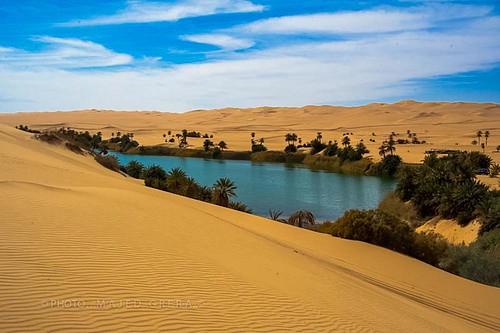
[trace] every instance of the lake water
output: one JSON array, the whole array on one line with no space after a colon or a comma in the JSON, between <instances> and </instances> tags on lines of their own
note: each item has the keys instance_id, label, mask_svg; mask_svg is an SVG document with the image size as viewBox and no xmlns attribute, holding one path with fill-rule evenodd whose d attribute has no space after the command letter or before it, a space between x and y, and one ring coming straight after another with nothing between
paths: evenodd
<instances>
[{"instance_id":1,"label":"lake water","mask_svg":"<svg viewBox=\"0 0 500 333\"><path fill-rule=\"evenodd\" d=\"M132 160L136 160L147 166L155 164L159 165L167 171L176 167L180 168L203 185L212 186L220 177L228 177L237 185L237 200L242 202L252 209L254 213L263 216L267 216L269 209L280 210L284 212L284 216L288 216L295 211L300 209L312 211L318 221L333 220L339 217L348 209L367 209L376 208L385 195L395 188L395 180L376 177L347 175L322 171L315 171L299 166L291 166L279 163L257 163L249 161L218 160L195 158L184 158L168 156L150 156L113 153L119 160L121 164L125 164Z\"/></svg>"}]
</instances>

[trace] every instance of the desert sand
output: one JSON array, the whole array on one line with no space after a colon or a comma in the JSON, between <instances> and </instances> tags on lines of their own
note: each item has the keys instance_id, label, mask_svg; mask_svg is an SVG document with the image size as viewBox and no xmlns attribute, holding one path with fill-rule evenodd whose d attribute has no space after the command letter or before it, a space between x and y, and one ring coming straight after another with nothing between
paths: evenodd
<instances>
[{"instance_id":1,"label":"desert sand","mask_svg":"<svg viewBox=\"0 0 500 333\"><path fill-rule=\"evenodd\" d=\"M433 232L439 234L445 238L449 243L457 245L463 244L468 245L477 239L481 225L479 221L475 220L470 223L466 226L460 226L455 220L443 219L439 217L435 217L416 229L417 232Z\"/></svg>"},{"instance_id":2,"label":"desert sand","mask_svg":"<svg viewBox=\"0 0 500 333\"><path fill-rule=\"evenodd\" d=\"M390 332L493 332L500 330L500 289L479 284L450 274L406 256L368 244L336 238L145 187L141 182L106 169L89 157L73 153L63 148L36 141L31 134L0 124L0 332L80 331L85 332L225 331L244 332L295 331ZM146 139L151 128L169 128L159 120L177 117L173 115L129 113L102 113L89 111L81 113L25 115L11 116L14 122L28 122L21 117L29 117L40 126L68 126L92 129L110 127L127 131L141 118Z\"/></svg>"},{"instance_id":3,"label":"desert sand","mask_svg":"<svg viewBox=\"0 0 500 333\"><path fill-rule=\"evenodd\" d=\"M221 139L226 142L231 150L250 150L250 132L256 132L256 138L264 138L266 146L273 150L281 150L285 147L284 135L288 132L295 132L305 143L313 139L318 131L322 132L323 140L341 140L343 133L354 133L350 136L353 144L363 139L375 161L379 159L378 148L392 131L401 135L396 138L407 139L406 130L416 133L419 140L425 140L428 144L414 145L399 145L396 152L408 163L420 163L424 156L425 151L433 148L442 149L481 150L479 146L470 144L476 138L475 133L479 130L491 132L485 152L493 157L496 162L500 164L500 153L494 152L500 143L500 105L489 103L444 103L440 102L422 103L411 101L402 101L394 104L376 103L358 107L308 106L299 108L263 107L248 109L229 108L216 110L199 110L180 114L164 112L122 112L99 110L92 110L69 112L46 112L7 114L0 115L0 123L6 123L12 126L22 124L38 129L47 129L65 126L81 130L101 131L106 138L119 131L123 133L133 132L137 141L144 145L164 144L163 135L170 130L174 134L186 129L214 135L213 142L218 143ZM194 147L201 147L204 139L190 139L189 143ZM375 143L369 142L374 139Z\"/></svg>"}]
</instances>

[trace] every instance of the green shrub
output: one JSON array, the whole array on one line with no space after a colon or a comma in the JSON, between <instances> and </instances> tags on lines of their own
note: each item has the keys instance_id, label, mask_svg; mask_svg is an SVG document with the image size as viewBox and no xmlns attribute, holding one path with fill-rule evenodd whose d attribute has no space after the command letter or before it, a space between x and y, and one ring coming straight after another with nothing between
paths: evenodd
<instances>
[{"instance_id":1,"label":"green shrub","mask_svg":"<svg viewBox=\"0 0 500 333\"><path fill-rule=\"evenodd\" d=\"M448 249L448 245L447 241L437 234L431 233L419 233L415 232L413 242L409 254L413 257L435 266L439 264L440 261L443 257Z\"/></svg>"},{"instance_id":2,"label":"green shrub","mask_svg":"<svg viewBox=\"0 0 500 333\"><path fill-rule=\"evenodd\" d=\"M252 153L251 160L255 162L269 162L288 163L292 164L293 163L302 163L307 154L299 153L287 153L279 151L264 151L260 152Z\"/></svg>"},{"instance_id":3,"label":"green shrub","mask_svg":"<svg viewBox=\"0 0 500 333\"><path fill-rule=\"evenodd\" d=\"M439 267L450 272L475 281L486 284L496 286L500 286L500 231L495 230L494 232L490 232L482 236L468 247L464 246L450 246L444 257L440 260Z\"/></svg>"},{"instance_id":4,"label":"green shrub","mask_svg":"<svg viewBox=\"0 0 500 333\"><path fill-rule=\"evenodd\" d=\"M438 235L425 233L416 233L409 225L398 218L381 210L372 210L366 211L350 210L334 223L325 227L331 229L331 235L349 239L362 241L384 247L413 257L433 265L437 265L446 253L448 247L448 243Z\"/></svg>"},{"instance_id":5,"label":"green shrub","mask_svg":"<svg viewBox=\"0 0 500 333\"><path fill-rule=\"evenodd\" d=\"M303 161L304 164L313 169L318 170L325 170L335 172L351 174L356 174L360 175L365 174L370 167L372 163L370 160L364 158L360 160L353 161L347 160L343 160L335 156L315 155L307 155Z\"/></svg>"},{"instance_id":6,"label":"green shrub","mask_svg":"<svg viewBox=\"0 0 500 333\"><path fill-rule=\"evenodd\" d=\"M62 139L60 138L56 135L52 133L41 133L43 134L36 135L35 138L41 141L51 144L58 144L62 143Z\"/></svg>"},{"instance_id":7,"label":"green shrub","mask_svg":"<svg viewBox=\"0 0 500 333\"><path fill-rule=\"evenodd\" d=\"M267 147L266 147L262 144L252 144L252 151L253 153L258 152L260 152L267 151Z\"/></svg>"},{"instance_id":8,"label":"green shrub","mask_svg":"<svg viewBox=\"0 0 500 333\"><path fill-rule=\"evenodd\" d=\"M167 175L164 169L157 165L152 165L144 170L143 175L145 179L158 179L164 181L166 180L166 175Z\"/></svg>"},{"instance_id":9,"label":"green shrub","mask_svg":"<svg viewBox=\"0 0 500 333\"><path fill-rule=\"evenodd\" d=\"M408 224L404 223L394 216L379 210L360 211L358 210L349 210L342 217L337 220L332 229L332 235L349 239L362 241L381 246L400 252L408 254L411 249L414 237L414 233Z\"/></svg>"},{"instance_id":10,"label":"green shrub","mask_svg":"<svg viewBox=\"0 0 500 333\"><path fill-rule=\"evenodd\" d=\"M369 170L369 174L372 175L384 176L391 177L397 174L401 167L402 163L402 159L397 155L387 155L379 162L373 165L373 167Z\"/></svg>"},{"instance_id":11,"label":"green shrub","mask_svg":"<svg viewBox=\"0 0 500 333\"><path fill-rule=\"evenodd\" d=\"M137 161L133 160L134 161L130 161L125 167L125 172L129 175L134 178L140 178L143 176L144 166L144 165Z\"/></svg>"},{"instance_id":12,"label":"green shrub","mask_svg":"<svg viewBox=\"0 0 500 333\"><path fill-rule=\"evenodd\" d=\"M96 161L103 166L113 171L118 171L120 170L120 166L118 161L115 156L109 155L96 155L95 158Z\"/></svg>"},{"instance_id":13,"label":"green shrub","mask_svg":"<svg viewBox=\"0 0 500 333\"><path fill-rule=\"evenodd\" d=\"M456 218L461 225L465 225L478 216L481 208L488 197L488 187L477 181L472 168L485 162L481 155L466 153L462 153L439 158L433 154L426 157L422 166L416 167L404 167L399 174L399 181L396 192L403 201L411 200L421 217L429 217L441 215L447 218Z\"/></svg>"},{"instance_id":14,"label":"green shrub","mask_svg":"<svg viewBox=\"0 0 500 333\"><path fill-rule=\"evenodd\" d=\"M495 190L493 191L489 191L487 196L485 200L481 204L478 210L479 211L481 224L480 234L500 228L500 191Z\"/></svg>"}]
</instances>

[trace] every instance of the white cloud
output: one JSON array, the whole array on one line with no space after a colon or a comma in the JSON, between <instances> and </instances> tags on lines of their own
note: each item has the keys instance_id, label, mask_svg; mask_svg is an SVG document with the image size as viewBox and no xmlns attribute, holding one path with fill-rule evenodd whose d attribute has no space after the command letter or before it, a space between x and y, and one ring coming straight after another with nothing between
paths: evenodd
<instances>
[{"instance_id":1,"label":"white cloud","mask_svg":"<svg viewBox=\"0 0 500 333\"><path fill-rule=\"evenodd\" d=\"M236 13L257 12L262 11L266 8L261 5L255 4L247 0L182 0L172 3L153 2L149 1L129 0L125 8L117 13L110 15L72 21L59 24L61 26L86 26L107 25L131 23L147 23L152 22L175 21L185 18L227 13Z\"/></svg>"},{"instance_id":2,"label":"white cloud","mask_svg":"<svg viewBox=\"0 0 500 333\"><path fill-rule=\"evenodd\" d=\"M225 34L215 33L213 34L205 34L189 35L181 36L181 39L192 42L216 46L226 51L245 49L252 47L255 43L253 41L248 39L235 37Z\"/></svg>"},{"instance_id":3,"label":"white cloud","mask_svg":"<svg viewBox=\"0 0 500 333\"><path fill-rule=\"evenodd\" d=\"M480 17L489 14L493 9L488 6L480 6L449 4L429 4L424 6L407 9L388 8L358 11L289 16L269 18L242 25L233 30L237 32L251 34L287 34L310 33L337 34L378 33L416 30L430 28L440 22L468 18Z\"/></svg>"},{"instance_id":4,"label":"white cloud","mask_svg":"<svg viewBox=\"0 0 500 333\"><path fill-rule=\"evenodd\" d=\"M117 71L94 70L90 71L73 71L53 68L21 69L6 64L0 65L0 76L9 80L0 80L1 111L70 109L87 108L134 109L152 109L170 111L182 111L192 109L231 106L281 105L285 106L311 104L342 104L400 96L408 93L408 89L417 87L415 80L430 78L489 68L500 61L500 17L490 17L443 31L419 31L398 33L380 36L371 35L348 41L316 42L292 45L234 55L230 58L209 61L204 63L174 66L167 68L154 67L146 70L130 68Z\"/></svg>"},{"instance_id":5,"label":"white cloud","mask_svg":"<svg viewBox=\"0 0 500 333\"><path fill-rule=\"evenodd\" d=\"M245 107L263 105L345 104L399 97L419 88L418 80L488 69L500 63L500 16L485 15L489 9L477 6L467 11L462 7L443 7L421 22L409 20L404 23L394 19L384 27L373 27L359 23L361 27L343 25L342 39L321 38L322 41L304 43L290 38L280 39L280 45L265 49L217 53L206 62L166 66L156 59L140 64L129 55L117 53L96 43L74 39L64 39L44 36L36 39L41 42L49 46L41 51L31 52L0 46L0 111L64 110L85 108L132 109L151 109L173 111L230 106ZM215 45L225 50L241 49L252 42L236 30L228 30L224 33L184 36L188 40ZM353 20L358 23L368 18L361 11ZM465 17L469 19L442 25L437 22L461 19ZM319 31L332 31L332 27L322 28L318 21ZM106 66L130 64L130 66L114 67L112 71ZM393 15L401 19L402 8ZM437 29L415 29L420 25ZM357 31L364 32L352 38L350 34ZM265 38L256 32L252 37ZM411 7L405 14L416 12ZM305 31L294 27L296 33Z\"/></svg>"},{"instance_id":6,"label":"white cloud","mask_svg":"<svg viewBox=\"0 0 500 333\"><path fill-rule=\"evenodd\" d=\"M74 68L107 67L112 66L129 64L133 61L132 57L126 54L116 53L99 44L92 42L69 38L61 38L46 36L35 37L34 40L48 45L45 49L35 52L30 52L23 50L12 48L0 48L0 64L7 64L11 67L38 67L65 68L69 69Z\"/></svg>"}]
</instances>

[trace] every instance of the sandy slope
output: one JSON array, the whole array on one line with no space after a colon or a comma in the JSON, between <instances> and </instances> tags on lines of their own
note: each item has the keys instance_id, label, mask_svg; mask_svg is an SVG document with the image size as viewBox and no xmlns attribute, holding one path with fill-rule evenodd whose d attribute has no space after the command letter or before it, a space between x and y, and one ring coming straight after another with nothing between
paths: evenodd
<instances>
[{"instance_id":1,"label":"sandy slope","mask_svg":"<svg viewBox=\"0 0 500 333\"><path fill-rule=\"evenodd\" d=\"M397 152L408 162L420 162L426 150L432 148L479 149L471 144L477 130L489 130L491 134L487 151L500 163L500 154L493 152L500 143L500 104L460 103L419 103L412 101L404 101L394 104L375 103L359 107L311 106L299 108L265 107L246 109L226 108L228 109L194 111L182 114L175 114L163 112L129 112L95 111L6 114L0 116L0 122L12 125L25 124L44 129L54 127L68 126L84 130L101 131L108 137L113 132L134 132L139 142L146 145L159 144L165 142L162 135L170 130L175 133L185 129L207 132L214 135L214 141L225 140L232 150L249 150L250 133L255 131L258 138L265 137L266 145L271 149L284 149L284 134L293 131L306 142L315 137L317 131L322 131L324 140L340 140L343 133L350 132L354 144L363 138L374 156L378 160L378 147L391 131L401 134L400 138L406 138L406 131L410 130L417 133L419 139L425 140L430 144L400 146ZM192 139L188 141L194 146L201 146L204 139ZM369 143L370 138L376 139L376 143Z\"/></svg>"},{"instance_id":2,"label":"sandy slope","mask_svg":"<svg viewBox=\"0 0 500 333\"><path fill-rule=\"evenodd\" d=\"M470 223L466 226L462 227L455 220L443 219L439 217L435 217L416 229L419 232L433 232L442 235L446 240L452 244L464 244L468 245L476 240L478 236L481 225L479 221L475 220Z\"/></svg>"},{"instance_id":3,"label":"sandy slope","mask_svg":"<svg viewBox=\"0 0 500 333\"><path fill-rule=\"evenodd\" d=\"M0 125L0 332L59 331L101 332L106 331L152 332L157 331L291 331L408 332L491 332L500 330L500 289L481 285L449 274L405 256L367 244L339 239L273 222L268 220L147 188L138 182L105 169L89 158L31 139L29 134Z\"/></svg>"}]
</instances>

